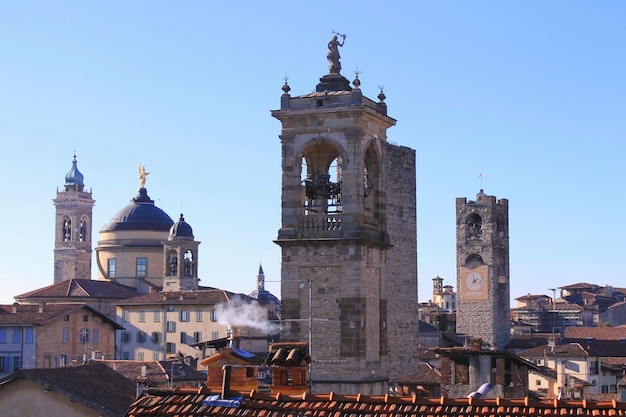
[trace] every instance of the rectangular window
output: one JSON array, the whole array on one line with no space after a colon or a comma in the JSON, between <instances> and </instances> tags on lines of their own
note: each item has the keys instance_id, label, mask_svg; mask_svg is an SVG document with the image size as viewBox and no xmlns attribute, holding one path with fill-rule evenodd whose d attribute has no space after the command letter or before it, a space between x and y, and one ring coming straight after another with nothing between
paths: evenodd
<instances>
[{"instance_id":1,"label":"rectangular window","mask_svg":"<svg viewBox=\"0 0 626 417\"><path fill-rule=\"evenodd\" d=\"M0 372L5 372L5 368L6 366L5 362L6 358L5 356L0 356Z\"/></svg>"},{"instance_id":2,"label":"rectangular window","mask_svg":"<svg viewBox=\"0 0 626 417\"><path fill-rule=\"evenodd\" d=\"M13 329L13 342L14 344L18 344L21 343L22 329L18 327L17 327Z\"/></svg>"},{"instance_id":3,"label":"rectangular window","mask_svg":"<svg viewBox=\"0 0 626 417\"><path fill-rule=\"evenodd\" d=\"M201 332L197 331L195 332L194 333L194 343L198 343L200 342L202 337L201 336Z\"/></svg>"},{"instance_id":4,"label":"rectangular window","mask_svg":"<svg viewBox=\"0 0 626 417\"><path fill-rule=\"evenodd\" d=\"M65 367L67 364L67 356L63 354L62 354L58 356L59 363L59 367Z\"/></svg>"},{"instance_id":5,"label":"rectangular window","mask_svg":"<svg viewBox=\"0 0 626 417\"><path fill-rule=\"evenodd\" d=\"M189 322L190 320L190 315L188 310L181 310L180 313L180 321L183 322Z\"/></svg>"},{"instance_id":6,"label":"rectangular window","mask_svg":"<svg viewBox=\"0 0 626 417\"><path fill-rule=\"evenodd\" d=\"M89 343L89 329L88 329L82 328L84 329L80 329L79 336L80 343L83 344Z\"/></svg>"},{"instance_id":7,"label":"rectangular window","mask_svg":"<svg viewBox=\"0 0 626 417\"><path fill-rule=\"evenodd\" d=\"M176 322L171 321L167 321L166 324L166 328L168 333L176 332Z\"/></svg>"},{"instance_id":8,"label":"rectangular window","mask_svg":"<svg viewBox=\"0 0 626 417\"><path fill-rule=\"evenodd\" d=\"M0 327L0 343L6 343L6 328L2 327Z\"/></svg>"},{"instance_id":9,"label":"rectangular window","mask_svg":"<svg viewBox=\"0 0 626 417\"><path fill-rule=\"evenodd\" d=\"M130 352L126 351L122 353L123 360L130 360Z\"/></svg>"},{"instance_id":10,"label":"rectangular window","mask_svg":"<svg viewBox=\"0 0 626 417\"><path fill-rule=\"evenodd\" d=\"M28 344L32 344L34 340L34 330L32 327L29 327L25 328L25 343Z\"/></svg>"},{"instance_id":11,"label":"rectangular window","mask_svg":"<svg viewBox=\"0 0 626 417\"><path fill-rule=\"evenodd\" d=\"M147 258L137 258L136 261L136 277L139 278L147 277Z\"/></svg>"},{"instance_id":12,"label":"rectangular window","mask_svg":"<svg viewBox=\"0 0 626 417\"><path fill-rule=\"evenodd\" d=\"M203 320L202 314L202 310L197 310L195 316L196 314L196 322L202 322Z\"/></svg>"},{"instance_id":13,"label":"rectangular window","mask_svg":"<svg viewBox=\"0 0 626 417\"><path fill-rule=\"evenodd\" d=\"M14 357L13 358L13 371L21 369L22 365L22 357L20 356L16 356Z\"/></svg>"},{"instance_id":14,"label":"rectangular window","mask_svg":"<svg viewBox=\"0 0 626 417\"><path fill-rule=\"evenodd\" d=\"M166 345L166 353L175 353L176 351L176 347L175 343L170 343L169 341Z\"/></svg>"},{"instance_id":15,"label":"rectangular window","mask_svg":"<svg viewBox=\"0 0 626 417\"><path fill-rule=\"evenodd\" d=\"M617 392L617 385L610 385L609 392L609 393L614 394L618 393Z\"/></svg>"},{"instance_id":16,"label":"rectangular window","mask_svg":"<svg viewBox=\"0 0 626 417\"><path fill-rule=\"evenodd\" d=\"M70 319L69 315L65 315L64 317L64 321L67 322L69 322Z\"/></svg>"},{"instance_id":17,"label":"rectangular window","mask_svg":"<svg viewBox=\"0 0 626 417\"><path fill-rule=\"evenodd\" d=\"M158 310L154 310L154 315L153 320L155 323L160 322L160 311Z\"/></svg>"},{"instance_id":18,"label":"rectangular window","mask_svg":"<svg viewBox=\"0 0 626 417\"><path fill-rule=\"evenodd\" d=\"M180 342L186 344L187 342L187 336L186 332L181 332L180 335Z\"/></svg>"},{"instance_id":19,"label":"rectangular window","mask_svg":"<svg viewBox=\"0 0 626 417\"><path fill-rule=\"evenodd\" d=\"M92 337L92 342L95 344L99 343L99 329L94 327Z\"/></svg>"},{"instance_id":20,"label":"rectangular window","mask_svg":"<svg viewBox=\"0 0 626 417\"><path fill-rule=\"evenodd\" d=\"M145 343L146 339L146 333L142 331L138 331L137 334L137 342L140 343Z\"/></svg>"},{"instance_id":21,"label":"rectangular window","mask_svg":"<svg viewBox=\"0 0 626 417\"><path fill-rule=\"evenodd\" d=\"M608 385L602 385L601 388L601 393L606 394L609 392L609 388Z\"/></svg>"},{"instance_id":22,"label":"rectangular window","mask_svg":"<svg viewBox=\"0 0 626 417\"><path fill-rule=\"evenodd\" d=\"M160 339L160 332L152 332L151 337L152 343L157 344L159 343Z\"/></svg>"},{"instance_id":23,"label":"rectangular window","mask_svg":"<svg viewBox=\"0 0 626 417\"><path fill-rule=\"evenodd\" d=\"M89 318L88 319L88 315L83 315L83 322L88 322Z\"/></svg>"},{"instance_id":24,"label":"rectangular window","mask_svg":"<svg viewBox=\"0 0 626 417\"><path fill-rule=\"evenodd\" d=\"M123 313L123 318L124 322L130 322L130 311L126 310L124 310Z\"/></svg>"},{"instance_id":25,"label":"rectangular window","mask_svg":"<svg viewBox=\"0 0 626 417\"><path fill-rule=\"evenodd\" d=\"M139 311L139 322L145 322L145 311Z\"/></svg>"},{"instance_id":26,"label":"rectangular window","mask_svg":"<svg viewBox=\"0 0 626 417\"><path fill-rule=\"evenodd\" d=\"M219 337L219 331L212 331L212 340L218 339Z\"/></svg>"},{"instance_id":27,"label":"rectangular window","mask_svg":"<svg viewBox=\"0 0 626 417\"><path fill-rule=\"evenodd\" d=\"M62 330L62 342L63 344L67 344L69 341L69 328L65 327Z\"/></svg>"},{"instance_id":28,"label":"rectangular window","mask_svg":"<svg viewBox=\"0 0 626 417\"><path fill-rule=\"evenodd\" d=\"M153 354L153 359L154 361L158 361L159 359L159 353L155 352Z\"/></svg>"},{"instance_id":29,"label":"rectangular window","mask_svg":"<svg viewBox=\"0 0 626 417\"><path fill-rule=\"evenodd\" d=\"M137 360L140 361L144 361L144 352L138 352Z\"/></svg>"},{"instance_id":30,"label":"rectangular window","mask_svg":"<svg viewBox=\"0 0 626 417\"><path fill-rule=\"evenodd\" d=\"M115 278L116 276L116 262L115 258L111 258L109 259L108 260L108 278Z\"/></svg>"},{"instance_id":31,"label":"rectangular window","mask_svg":"<svg viewBox=\"0 0 626 417\"><path fill-rule=\"evenodd\" d=\"M129 331L123 331L122 334L122 343L130 343L131 339L131 332Z\"/></svg>"},{"instance_id":32,"label":"rectangular window","mask_svg":"<svg viewBox=\"0 0 626 417\"><path fill-rule=\"evenodd\" d=\"M598 362L594 360L589 363L590 369L590 371L589 371L591 375L594 375L598 374Z\"/></svg>"},{"instance_id":33,"label":"rectangular window","mask_svg":"<svg viewBox=\"0 0 626 417\"><path fill-rule=\"evenodd\" d=\"M218 316L217 311L213 309L213 310L210 311L210 320L213 322L217 322L218 318Z\"/></svg>"}]
</instances>

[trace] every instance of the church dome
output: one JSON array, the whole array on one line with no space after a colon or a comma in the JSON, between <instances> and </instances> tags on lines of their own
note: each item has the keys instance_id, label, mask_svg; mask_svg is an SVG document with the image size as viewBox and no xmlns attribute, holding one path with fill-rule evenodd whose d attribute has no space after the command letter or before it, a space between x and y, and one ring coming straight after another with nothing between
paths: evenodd
<instances>
[{"instance_id":1,"label":"church dome","mask_svg":"<svg viewBox=\"0 0 626 417\"><path fill-rule=\"evenodd\" d=\"M65 179L65 186L81 187L81 189L84 185L84 177L82 173L78 170L77 165L76 155L75 154L72 163L72 167L70 171L66 174Z\"/></svg>"},{"instance_id":2,"label":"church dome","mask_svg":"<svg viewBox=\"0 0 626 417\"><path fill-rule=\"evenodd\" d=\"M192 227L185 221L182 213L181 213L179 221L173 224L170 229L169 234L169 240L178 239L193 239L194 237Z\"/></svg>"},{"instance_id":3,"label":"church dome","mask_svg":"<svg viewBox=\"0 0 626 417\"><path fill-rule=\"evenodd\" d=\"M145 188L141 188L137 196L132 199L130 204L118 212L100 231L100 233L126 230L137 231L141 230L150 231L168 231L174 222L164 211L154 205L154 201L150 199Z\"/></svg>"}]
</instances>

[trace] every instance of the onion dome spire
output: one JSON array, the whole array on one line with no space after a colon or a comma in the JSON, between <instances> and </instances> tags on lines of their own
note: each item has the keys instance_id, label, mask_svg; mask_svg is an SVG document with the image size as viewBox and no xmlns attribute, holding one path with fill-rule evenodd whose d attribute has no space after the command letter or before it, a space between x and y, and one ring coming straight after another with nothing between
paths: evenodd
<instances>
[{"instance_id":1,"label":"onion dome spire","mask_svg":"<svg viewBox=\"0 0 626 417\"><path fill-rule=\"evenodd\" d=\"M70 190L74 190L83 191L84 185L84 178L83 174L79 171L77 167L77 163L76 154L74 154L71 170L65 175L65 189L66 191Z\"/></svg>"}]
</instances>

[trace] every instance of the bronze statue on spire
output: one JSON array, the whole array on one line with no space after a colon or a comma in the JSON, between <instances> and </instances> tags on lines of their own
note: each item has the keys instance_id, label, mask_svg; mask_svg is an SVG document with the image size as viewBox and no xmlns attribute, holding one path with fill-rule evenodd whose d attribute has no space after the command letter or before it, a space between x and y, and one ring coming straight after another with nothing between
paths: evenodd
<instances>
[{"instance_id":1,"label":"bronze statue on spire","mask_svg":"<svg viewBox=\"0 0 626 417\"><path fill-rule=\"evenodd\" d=\"M341 69L339 47L342 47L345 42L346 35L338 33L333 31L334 37L328 42L328 51L327 58L329 62L329 69L331 74L339 74ZM342 42L338 41L338 36L342 37Z\"/></svg>"}]
</instances>

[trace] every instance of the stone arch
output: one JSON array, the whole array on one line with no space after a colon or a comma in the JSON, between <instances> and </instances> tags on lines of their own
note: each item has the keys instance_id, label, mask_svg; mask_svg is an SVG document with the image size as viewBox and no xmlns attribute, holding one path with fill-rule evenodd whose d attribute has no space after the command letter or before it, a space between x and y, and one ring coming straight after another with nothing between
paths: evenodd
<instances>
[{"instance_id":1,"label":"stone arch","mask_svg":"<svg viewBox=\"0 0 626 417\"><path fill-rule=\"evenodd\" d=\"M300 168L299 175L303 191L302 200L305 214L337 212L341 212L341 196L342 170L345 159L345 152L337 142L326 138L321 138L307 142L297 154L297 160Z\"/></svg>"},{"instance_id":2,"label":"stone arch","mask_svg":"<svg viewBox=\"0 0 626 417\"><path fill-rule=\"evenodd\" d=\"M89 220L87 216L81 216L79 223L78 234L78 240L81 242L86 242L91 240L90 237L90 227Z\"/></svg>"},{"instance_id":3,"label":"stone arch","mask_svg":"<svg viewBox=\"0 0 626 417\"><path fill-rule=\"evenodd\" d=\"M370 141L364 149L363 166L363 192L362 190L363 202L365 211L376 217L379 215L378 211L379 203L381 197L382 179L382 173L380 153L373 141Z\"/></svg>"},{"instance_id":4,"label":"stone arch","mask_svg":"<svg viewBox=\"0 0 626 417\"><path fill-rule=\"evenodd\" d=\"M474 253L469 255L468 255L465 260L465 265L476 262L484 265L485 263L483 259L479 254Z\"/></svg>"},{"instance_id":5,"label":"stone arch","mask_svg":"<svg viewBox=\"0 0 626 417\"><path fill-rule=\"evenodd\" d=\"M473 239L482 239L482 225L483 221L481 216L477 213L470 213L467 217L465 222L467 226L466 231L466 239L470 240Z\"/></svg>"},{"instance_id":6,"label":"stone arch","mask_svg":"<svg viewBox=\"0 0 626 417\"><path fill-rule=\"evenodd\" d=\"M61 224L61 229L62 233L61 240L65 242L68 242L72 240L72 221L70 217L71 216L63 216Z\"/></svg>"}]
</instances>

